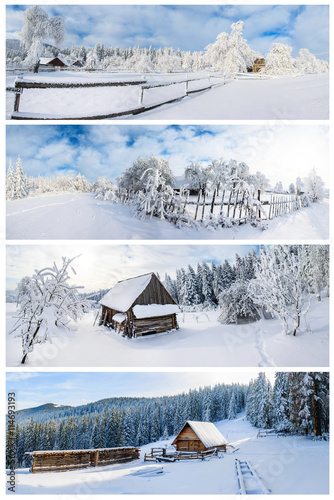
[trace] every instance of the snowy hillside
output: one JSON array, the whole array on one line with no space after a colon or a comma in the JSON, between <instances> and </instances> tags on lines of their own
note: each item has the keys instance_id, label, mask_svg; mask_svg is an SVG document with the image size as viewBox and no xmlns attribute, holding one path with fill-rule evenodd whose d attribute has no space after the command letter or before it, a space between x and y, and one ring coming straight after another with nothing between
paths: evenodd
<instances>
[{"instance_id":1,"label":"snowy hillside","mask_svg":"<svg viewBox=\"0 0 334 500\"><path fill-rule=\"evenodd\" d=\"M329 204L327 199L320 203L314 203L310 206L268 221L268 229L264 231L258 227L254 227L249 224L229 228L213 229L203 229L186 228L178 229L175 225L157 218L149 219L142 219L134 218L131 206L96 199L92 193L53 194L10 201L7 204L7 238L12 239L223 239L290 240L307 239L329 239Z\"/></svg>"},{"instance_id":2,"label":"snowy hillside","mask_svg":"<svg viewBox=\"0 0 334 500\"><path fill-rule=\"evenodd\" d=\"M27 494L198 494L238 494L238 486L235 473L235 459L249 460L266 487L274 494L329 494L329 447L326 441L315 441L311 438L299 436L257 438L258 429L251 426L242 413L234 420L224 420L216 423L217 428L234 448L228 448L228 452L220 457L209 458L203 461L196 460L159 464L143 461L144 453L149 453L152 447L159 447L171 444L173 438L146 445L141 447L141 459L127 464L108 466L55 473L51 472L32 474L26 469L18 469L16 473L17 485L16 492Z\"/></svg>"},{"instance_id":3,"label":"snowy hillside","mask_svg":"<svg viewBox=\"0 0 334 500\"><path fill-rule=\"evenodd\" d=\"M313 295L311 307L307 315L307 321L312 333L306 330L304 323L296 336L282 334L282 326L277 319L263 320L243 325L223 325L218 322L219 310L206 313L185 313L177 315L180 329L165 333L133 339L126 338L105 327L93 326L96 311L87 314L74 326L72 331L57 329L57 337L53 337L53 342L35 346L34 352L29 354L27 365L36 367L43 366L111 367L122 366L224 366L283 366L287 367L308 366L329 366L329 302L327 298L318 303ZM12 335L7 335L7 366L19 366L21 358L21 339ZM15 304L7 304L7 333L11 330L15 321L12 316L15 310Z\"/></svg>"}]
</instances>

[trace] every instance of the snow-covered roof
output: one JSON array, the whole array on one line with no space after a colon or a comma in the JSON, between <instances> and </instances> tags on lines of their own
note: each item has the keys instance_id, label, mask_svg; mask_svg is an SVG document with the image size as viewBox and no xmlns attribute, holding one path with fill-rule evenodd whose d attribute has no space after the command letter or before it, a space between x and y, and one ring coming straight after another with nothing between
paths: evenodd
<instances>
[{"instance_id":1,"label":"snow-covered roof","mask_svg":"<svg viewBox=\"0 0 334 500\"><path fill-rule=\"evenodd\" d=\"M46 65L48 64L55 59L57 59L64 63L67 67L68 65L68 64L66 60L58 56L54 57L41 57L40 60L40 64L42 65Z\"/></svg>"},{"instance_id":2,"label":"snow-covered roof","mask_svg":"<svg viewBox=\"0 0 334 500\"><path fill-rule=\"evenodd\" d=\"M227 441L214 424L209 422L192 421L188 420L185 425L189 425L207 449L208 448L227 444ZM177 438L173 442L174 445Z\"/></svg>"},{"instance_id":3,"label":"snow-covered roof","mask_svg":"<svg viewBox=\"0 0 334 500\"><path fill-rule=\"evenodd\" d=\"M149 273L141 276L118 282L100 301L100 304L110 308L121 312L125 312L129 310L129 309L137 298L146 288L150 282L152 277L153 273Z\"/></svg>"},{"instance_id":4,"label":"snow-covered roof","mask_svg":"<svg viewBox=\"0 0 334 500\"><path fill-rule=\"evenodd\" d=\"M113 316L112 320L116 322L121 324L122 323L126 320L126 315L122 313L117 313Z\"/></svg>"},{"instance_id":5,"label":"snow-covered roof","mask_svg":"<svg viewBox=\"0 0 334 500\"><path fill-rule=\"evenodd\" d=\"M133 312L136 318L148 318L153 317L164 316L180 312L179 307L175 304L151 304L149 305L135 305L133 308Z\"/></svg>"}]
</instances>

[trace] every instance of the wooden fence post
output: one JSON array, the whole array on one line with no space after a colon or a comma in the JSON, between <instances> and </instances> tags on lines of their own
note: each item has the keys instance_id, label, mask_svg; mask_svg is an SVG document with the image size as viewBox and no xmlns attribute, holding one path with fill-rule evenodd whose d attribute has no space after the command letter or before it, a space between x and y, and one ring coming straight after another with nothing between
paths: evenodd
<instances>
[{"instance_id":1,"label":"wooden fence post","mask_svg":"<svg viewBox=\"0 0 334 500\"><path fill-rule=\"evenodd\" d=\"M139 105L142 105L143 101L143 98L144 88L141 86L139 90Z\"/></svg>"}]
</instances>

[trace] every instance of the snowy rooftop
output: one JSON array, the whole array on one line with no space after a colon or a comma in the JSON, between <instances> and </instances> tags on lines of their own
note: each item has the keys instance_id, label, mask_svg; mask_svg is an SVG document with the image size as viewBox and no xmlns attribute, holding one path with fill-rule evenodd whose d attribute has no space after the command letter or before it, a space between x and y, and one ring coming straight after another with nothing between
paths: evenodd
<instances>
[{"instance_id":1,"label":"snowy rooftop","mask_svg":"<svg viewBox=\"0 0 334 500\"><path fill-rule=\"evenodd\" d=\"M206 448L227 444L227 441L214 424L209 422L187 421L185 425L188 424L202 442ZM174 445L175 439L173 443Z\"/></svg>"},{"instance_id":2,"label":"snowy rooftop","mask_svg":"<svg viewBox=\"0 0 334 500\"><path fill-rule=\"evenodd\" d=\"M101 304L112 309L122 312L128 311L131 306L138 296L145 290L149 283L152 277L153 273L149 273L141 276L118 282L100 301Z\"/></svg>"},{"instance_id":3,"label":"snowy rooftop","mask_svg":"<svg viewBox=\"0 0 334 500\"><path fill-rule=\"evenodd\" d=\"M46 65L55 59L59 59L62 62L67 66L68 66L68 62L65 59L58 56L56 57L41 57L40 60L40 64L42 65Z\"/></svg>"}]
</instances>

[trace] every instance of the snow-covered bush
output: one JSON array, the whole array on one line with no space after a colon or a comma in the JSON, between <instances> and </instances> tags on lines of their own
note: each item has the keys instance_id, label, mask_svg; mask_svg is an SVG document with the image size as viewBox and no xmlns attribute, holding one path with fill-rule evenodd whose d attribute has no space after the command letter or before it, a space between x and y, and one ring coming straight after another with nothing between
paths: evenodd
<instances>
[{"instance_id":1,"label":"snow-covered bush","mask_svg":"<svg viewBox=\"0 0 334 500\"><path fill-rule=\"evenodd\" d=\"M96 199L101 199L108 200L110 201L115 199L116 195L116 186L114 186L111 180L107 179L104 177L100 177L93 183L92 188L92 190L95 194Z\"/></svg>"},{"instance_id":2,"label":"snow-covered bush","mask_svg":"<svg viewBox=\"0 0 334 500\"><path fill-rule=\"evenodd\" d=\"M239 280L232 283L230 287L222 291L219 297L219 305L222 311L218 319L221 323L226 324L238 323L242 319L250 321L259 319L261 316L261 308L253 302L252 296L248 292L248 282L243 280Z\"/></svg>"},{"instance_id":3,"label":"snow-covered bush","mask_svg":"<svg viewBox=\"0 0 334 500\"><path fill-rule=\"evenodd\" d=\"M171 186L167 184L165 179L159 170L151 169L147 169L142 175L142 181L146 183L144 190L138 192L134 202L135 212L136 216L143 216L158 217L162 219L168 218L171 213L167 208L174 196L174 192Z\"/></svg>"},{"instance_id":4,"label":"snow-covered bush","mask_svg":"<svg viewBox=\"0 0 334 500\"><path fill-rule=\"evenodd\" d=\"M79 298L78 291L81 287L68 284L70 277L69 272L71 271L75 274L72 264L74 258L70 259L63 257L61 267L58 267L55 262L52 267L44 268L40 270L36 270L32 277L26 277L21 280L17 287L18 293L17 303L18 307L18 311L16 315L17 320L11 333L15 332L19 330L22 342L22 349L23 355L21 363L25 363L28 353L33 351L35 343L44 343L48 340L52 344L52 336L57 334L57 327L68 327L70 320L77 321L89 307L88 302Z\"/></svg>"},{"instance_id":5,"label":"snow-covered bush","mask_svg":"<svg viewBox=\"0 0 334 500\"><path fill-rule=\"evenodd\" d=\"M261 69L261 73L264 73L270 75L287 75L294 74L296 70L293 64L293 59L291 55L292 49L293 48L285 44L276 42L272 44L271 49L269 53L266 58L266 62L265 67Z\"/></svg>"}]
</instances>

